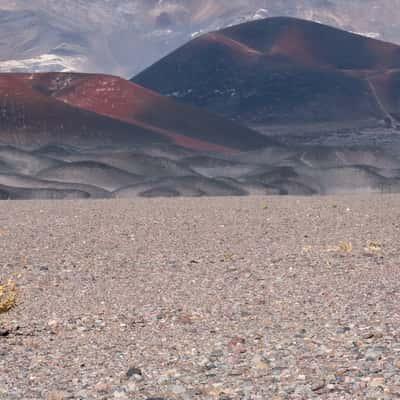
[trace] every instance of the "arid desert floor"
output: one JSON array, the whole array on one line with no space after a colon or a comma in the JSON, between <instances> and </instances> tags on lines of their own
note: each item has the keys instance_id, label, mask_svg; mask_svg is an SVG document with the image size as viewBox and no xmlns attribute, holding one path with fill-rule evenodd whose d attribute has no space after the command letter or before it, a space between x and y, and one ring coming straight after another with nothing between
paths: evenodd
<instances>
[{"instance_id":1,"label":"arid desert floor","mask_svg":"<svg viewBox=\"0 0 400 400\"><path fill-rule=\"evenodd\" d=\"M190 400L345 399L400 399L400 195L339 197L262 197L175 199L150 199L86 201L5 201L0 204L0 275L3 281L18 274L18 305L10 312L0 315L0 399L40 399L53 400L76 399Z\"/></svg>"}]
</instances>

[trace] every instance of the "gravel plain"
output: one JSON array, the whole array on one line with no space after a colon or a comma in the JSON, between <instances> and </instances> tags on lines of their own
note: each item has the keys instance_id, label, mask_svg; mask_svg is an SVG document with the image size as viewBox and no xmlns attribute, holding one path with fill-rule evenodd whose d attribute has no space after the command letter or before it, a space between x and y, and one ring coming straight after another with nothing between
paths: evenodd
<instances>
[{"instance_id":1,"label":"gravel plain","mask_svg":"<svg viewBox=\"0 0 400 400\"><path fill-rule=\"evenodd\" d=\"M49 400L82 399L186 400L387 399L400 398L400 248L400 195L366 196L311 197L274 197L77 201L7 201L0 203L0 276L3 280L18 275L18 305L10 312L0 315L0 399L42 399Z\"/></svg>"}]
</instances>

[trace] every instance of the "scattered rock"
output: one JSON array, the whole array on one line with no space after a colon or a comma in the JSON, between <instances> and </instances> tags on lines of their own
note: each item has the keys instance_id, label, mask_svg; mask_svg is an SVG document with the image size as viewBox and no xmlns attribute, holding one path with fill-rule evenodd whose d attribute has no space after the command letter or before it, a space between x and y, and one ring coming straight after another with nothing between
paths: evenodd
<instances>
[{"instance_id":1,"label":"scattered rock","mask_svg":"<svg viewBox=\"0 0 400 400\"><path fill-rule=\"evenodd\" d=\"M370 332L363 334L362 337L363 339L368 340L374 338L375 334L376 333Z\"/></svg>"},{"instance_id":2,"label":"scattered rock","mask_svg":"<svg viewBox=\"0 0 400 400\"><path fill-rule=\"evenodd\" d=\"M167 400L166 398L158 397L150 397L146 398L146 400Z\"/></svg>"},{"instance_id":3,"label":"scattered rock","mask_svg":"<svg viewBox=\"0 0 400 400\"><path fill-rule=\"evenodd\" d=\"M312 391L316 392L319 391L324 388L326 384L325 380L318 380L314 382L313 382L311 386Z\"/></svg>"},{"instance_id":4,"label":"scattered rock","mask_svg":"<svg viewBox=\"0 0 400 400\"><path fill-rule=\"evenodd\" d=\"M99 382L101 383L96 384L95 388L97 392L102 393L106 393L110 392L112 388L111 385L105 383Z\"/></svg>"},{"instance_id":5,"label":"scattered rock","mask_svg":"<svg viewBox=\"0 0 400 400\"><path fill-rule=\"evenodd\" d=\"M254 368L261 370L263 370L269 368L269 366L268 362L265 357L264 357L260 355L255 355L257 356L254 356L252 361Z\"/></svg>"},{"instance_id":6,"label":"scattered rock","mask_svg":"<svg viewBox=\"0 0 400 400\"><path fill-rule=\"evenodd\" d=\"M126 377L129 378L142 379L143 375L141 369L134 367L130 367L132 368L129 368L126 374Z\"/></svg>"},{"instance_id":7,"label":"scattered rock","mask_svg":"<svg viewBox=\"0 0 400 400\"><path fill-rule=\"evenodd\" d=\"M12 332L8 329L0 329L0 337L8 337L11 333Z\"/></svg>"},{"instance_id":8,"label":"scattered rock","mask_svg":"<svg viewBox=\"0 0 400 400\"><path fill-rule=\"evenodd\" d=\"M392 395L394 395L398 397L400 396L400 385L392 385L387 388L387 392Z\"/></svg>"},{"instance_id":9,"label":"scattered rock","mask_svg":"<svg viewBox=\"0 0 400 400\"><path fill-rule=\"evenodd\" d=\"M169 387L168 387L171 392L175 394L181 394L185 393L186 389L182 385L176 384L172 384L174 385L169 385Z\"/></svg>"},{"instance_id":10,"label":"scattered rock","mask_svg":"<svg viewBox=\"0 0 400 400\"><path fill-rule=\"evenodd\" d=\"M56 320L51 320L49 321L48 321L47 325L51 328L53 329L57 327L59 324L60 323Z\"/></svg>"},{"instance_id":11,"label":"scattered rock","mask_svg":"<svg viewBox=\"0 0 400 400\"><path fill-rule=\"evenodd\" d=\"M374 388L379 387L383 387L385 384L385 378L383 377L375 377L377 378L373 378L369 383L369 386Z\"/></svg>"},{"instance_id":12,"label":"scattered rock","mask_svg":"<svg viewBox=\"0 0 400 400\"><path fill-rule=\"evenodd\" d=\"M115 391L114 393L114 397L115 399L119 399L123 400L128 399L128 395L123 391Z\"/></svg>"},{"instance_id":13,"label":"scattered rock","mask_svg":"<svg viewBox=\"0 0 400 400\"><path fill-rule=\"evenodd\" d=\"M53 392L49 392L46 397L47 400L66 400L71 398L71 396L69 393L62 391L51 391Z\"/></svg>"},{"instance_id":14,"label":"scattered rock","mask_svg":"<svg viewBox=\"0 0 400 400\"><path fill-rule=\"evenodd\" d=\"M368 361L376 361L380 359L381 357L381 353L377 352L373 350L369 350L365 355L365 359Z\"/></svg>"},{"instance_id":15,"label":"scattered rock","mask_svg":"<svg viewBox=\"0 0 400 400\"><path fill-rule=\"evenodd\" d=\"M336 332L339 334L344 334L352 330L351 329L351 328L347 326L343 326L345 327L339 327Z\"/></svg>"}]
</instances>

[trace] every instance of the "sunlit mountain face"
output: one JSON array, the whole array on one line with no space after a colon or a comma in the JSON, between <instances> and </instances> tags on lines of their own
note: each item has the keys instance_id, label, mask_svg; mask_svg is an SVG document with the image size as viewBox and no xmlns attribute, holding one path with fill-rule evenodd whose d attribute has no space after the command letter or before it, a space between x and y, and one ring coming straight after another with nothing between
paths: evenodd
<instances>
[{"instance_id":1,"label":"sunlit mountain face","mask_svg":"<svg viewBox=\"0 0 400 400\"><path fill-rule=\"evenodd\" d=\"M389 41L400 42L400 28L397 23L400 16L400 0L289 0L187 0L94 0L89 2L85 0L37 0L33 2L25 0L3 0L0 4L0 72L12 71L16 72L29 71L37 72L52 71L77 71L114 73L127 77L134 75L187 41L203 33L246 21L274 16L294 16L324 23L344 29Z\"/></svg>"}]
</instances>

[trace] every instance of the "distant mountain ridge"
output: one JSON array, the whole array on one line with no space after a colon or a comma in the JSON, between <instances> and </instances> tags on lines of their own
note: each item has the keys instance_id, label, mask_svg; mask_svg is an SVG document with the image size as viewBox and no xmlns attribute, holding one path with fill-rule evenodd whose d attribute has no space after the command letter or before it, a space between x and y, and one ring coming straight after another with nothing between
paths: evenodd
<instances>
[{"instance_id":1,"label":"distant mountain ridge","mask_svg":"<svg viewBox=\"0 0 400 400\"><path fill-rule=\"evenodd\" d=\"M252 20L277 16L291 16L329 24L336 27L400 43L400 30L398 22L400 17L400 0L301 0L103 0L83 1L79 0L2 0L0 4L0 34L3 39L0 43L0 72L52 72L71 71L109 73L131 77L197 35Z\"/></svg>"},{"instance_id":2,"label":"distant mountain ridge","mask_svg":"<svg viewBox=\"0 0 400 400\"><path fill-rule=\"evenodd\" d=\"M279 17L250 22L207 34L191 41L133 78L134 82L160 93L178 99L182 102L199 106L249 125L254 123L269 124L363 121L373 124L399 125L398 115L400 110L399 96L400 58L400 46L365 37L313 22L293 18Z\"/></svg>"}]
</instances>

